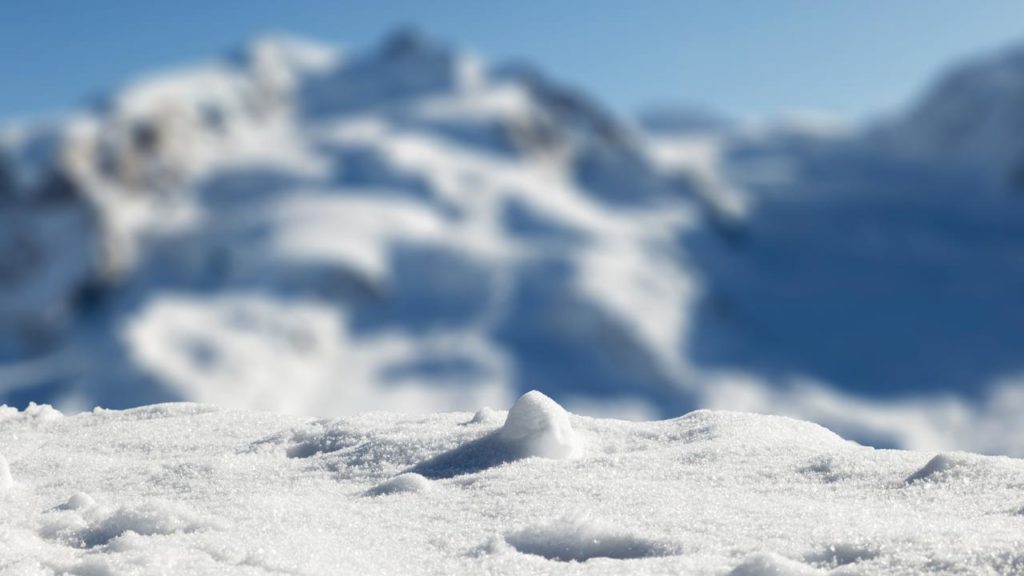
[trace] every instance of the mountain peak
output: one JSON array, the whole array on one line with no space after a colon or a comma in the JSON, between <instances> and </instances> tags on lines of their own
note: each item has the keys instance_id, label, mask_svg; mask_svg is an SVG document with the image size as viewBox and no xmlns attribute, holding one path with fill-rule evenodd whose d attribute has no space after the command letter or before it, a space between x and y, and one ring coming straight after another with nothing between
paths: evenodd
<instances>
[{"instance_id":1,"label":"mountain peak","mask_svg":"<svg viewBox=\"0 0 1024 576\"><path fill-rule=\"evenodd\" d=\"M1020 135L1019 127L1024 119L1024 45L971 60L941 76L905 116L880 131L881 136L894 149L917 156L935 158L980 170L998 186L1019 189L1024 187L1024 139Z\"/></svg>"},{"instance_id":2,"label":"mountain peak","mask_svg":"<svg viewBox=\"0 0 1024 576\"><path fill-rule=\"evenodd\" d=\"M388 36L373 50L355 57L347 64L339 67L331 73L311 78L303 92L303 103L307 114L315 117L369 110L405 102L411 99L436 93L460 92L481 84L483 80L483 68L477 58L429 38L414 28L400 28Z\"/></svg>"}]
</instances>

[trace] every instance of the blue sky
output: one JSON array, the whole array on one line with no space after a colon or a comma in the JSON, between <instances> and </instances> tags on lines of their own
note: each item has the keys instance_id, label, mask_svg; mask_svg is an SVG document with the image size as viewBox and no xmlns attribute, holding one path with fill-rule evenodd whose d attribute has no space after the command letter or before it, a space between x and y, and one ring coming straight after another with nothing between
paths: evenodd
<instances>
[{"instance_id":1,"label":"blue sky","mask_svg":"<svg viewBox=\"0 0 1024 576\"><path fill-rule=\"evenodd\" d=\"M554 75L585 89L620 111L633 111L651 103L682 102L750 118L805 108L854 118L889 111L905 103L947 65L972 54L1024 42L1024 2L1001 0L978 2L939 0L855 1L711 0L701 2L572 0L519 2L433 0L383 2L223 0L156 2L122 0L0 2L0 119L39 115L65 109L143 72L208 58L261 33L283 32L361 48L399 24L414 24L432 34L473 49L492 60L523 59L537 63Z\"/></svg>"}]
</instances>

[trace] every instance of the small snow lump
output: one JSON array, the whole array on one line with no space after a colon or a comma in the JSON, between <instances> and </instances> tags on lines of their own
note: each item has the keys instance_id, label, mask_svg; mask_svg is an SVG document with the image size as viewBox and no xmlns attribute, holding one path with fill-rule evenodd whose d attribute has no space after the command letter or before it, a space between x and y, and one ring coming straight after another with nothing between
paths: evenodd
<instances>
[{"instance_id":1,"label":"small snow lump","mask_svg":"<svg viewBox=\"0 0 1024 576\"><path fill-rule=\"evenodd\" d=\"M488 407L483 407L478 410L467 424L489 424L498 422L501 414L495 410Z\"/></svg>"},{"instance_id":2,"label":"small snow lump","mask_svg":"<svg viewBox=\"0 0 1024 576\"><path fill-rule=\"evenodd\" d=\"M377 496L394 494L399 493L422 492L428 490L431 486L429 480L420 474L414 473L405 473L390 479L380 484L366 492L366 496Z\"/></svg>"},{"instance_id":3,"label":"small snow lump","mask_svg":"<svg viewBox=\"0 0 1024 576\"><path fill-rule=\"evenodd\" d=\"M538 391L530 391L519 398L510 410L503 426L498 432L498 438L510 449L518 453L520 457L536 456L554 459L562 459L574 456L579 452L579 441L570 423L568 413L555 401Z\"/></svg>"},{"instance_id":4,"label":"small snow lump","mask_svg":"<svg viewBox=\"0 0 1024 576\"><path fill-rule=\"evenodd\" d=\"M953 452L938 454L930 460L921 468L905 479L905 483L910 484L920 481L928 481L952 476L967 469L976 464L979 459L977 456L964 453Z\"/></svg>"},{"instance_id":5,"label":"small snow lump","mask_svg":"<svg viewBox=\"0 0 1024 576\"><path fill-rule=\"evenodd\" d=\"M83 510L95 506L96 502L89 494L80 491L75 493L66 501L57 508L60 510Z\"/></svg>"},{"instance_id":6,"label":"small snow lump","mask_svg":"<svg viewBox=\"0 0 1024 576\"><path fill-rule=\"evenodd\" d=\"M547 525L530 527L505 536L505 541L519 552L543 557L552 560L566 562L583 562L595 558L607 558L621 560L666 556L679 553L674 546L617 530L603 524L584 519L563 519Z\"/></svg>"}]
</instances>

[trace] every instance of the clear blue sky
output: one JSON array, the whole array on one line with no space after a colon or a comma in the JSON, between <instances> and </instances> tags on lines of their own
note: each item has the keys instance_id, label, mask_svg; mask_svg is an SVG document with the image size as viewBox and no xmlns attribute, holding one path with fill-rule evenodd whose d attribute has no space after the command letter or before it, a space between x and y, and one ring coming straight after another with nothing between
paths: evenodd
<instances>
[{"instance_id":1,"label":"clear blue sky","mask_svg":"<svg viewBox=\"0 0 1024 576\"><path fill-rule=\"evenodd\" d=\"M0 1L0 120L63 110L143 72L211 57L259 33L286 32L361 49L398 24L414 24L432 34L473 49L491 60L524 59L537 63L554 75L588 90L620 111L632 111L650 103L675 101L700 105L735 116L756 117L794 109L813 109L856 118L901 106L947 64L977 53L1024 41L1024 2L1008 0L899 0L859 1L767 0L645 1L566 0L509 2L425 0L396 1L258 0L177 0L169 3L131 0Z\"/></svg>"}]
</instances>

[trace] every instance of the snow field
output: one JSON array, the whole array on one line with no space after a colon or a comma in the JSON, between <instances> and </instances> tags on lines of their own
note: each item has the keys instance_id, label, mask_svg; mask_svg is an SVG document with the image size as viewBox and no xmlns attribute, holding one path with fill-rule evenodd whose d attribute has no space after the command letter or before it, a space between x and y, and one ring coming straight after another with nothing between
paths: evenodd
<instances>
[{"instance_id":1,"label":"snow field","mask_svg":"<svg viewBox=\"0 0 1024 576\"><path fill-rule=\"evenodd\" d=\"M0 494L0 574L295 574L522 573L637 574L832 574L1019 573L1024 567L1023 463L1017 459L872 449L852 443L817 425L785 418L700 410L665 422L631 422L575 416L538 392L530 392L505 413L490 410L422 415L374 413L335 419L317 419L180 404L154 405L126 411L99 410L65 418L36 406L32 412L0 411L0 446L15 482Z\"/></svg>"}]
</instances>

